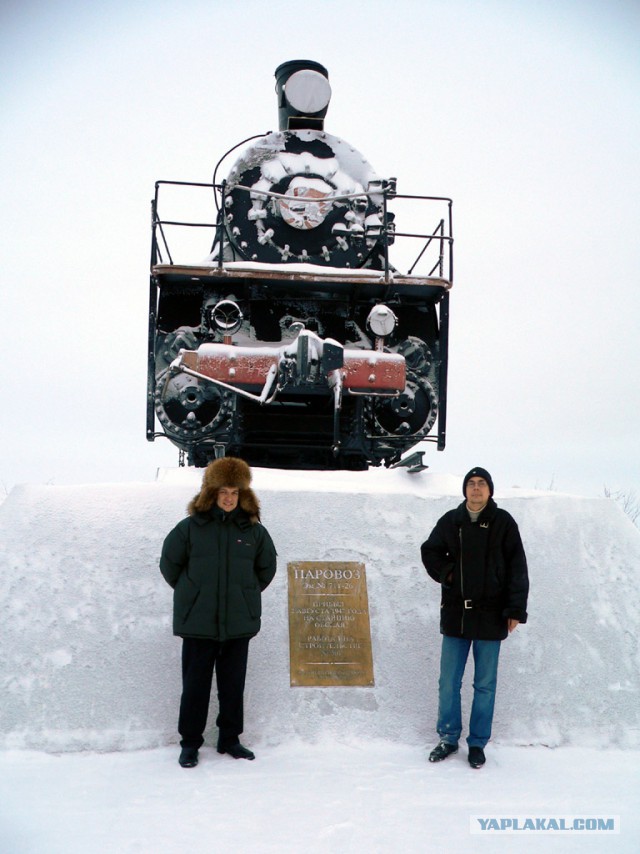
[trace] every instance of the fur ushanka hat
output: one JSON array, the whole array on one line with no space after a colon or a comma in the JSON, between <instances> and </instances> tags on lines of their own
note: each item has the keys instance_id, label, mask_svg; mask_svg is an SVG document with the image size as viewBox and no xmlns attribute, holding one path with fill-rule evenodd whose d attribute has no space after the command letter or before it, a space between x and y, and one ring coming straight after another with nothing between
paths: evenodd
<instances>
[{"instance_id":1,"label":"fur ushanka hat","mask_svg":"<svg viewBox=\"0 0 640 854\"><path fill-rule=\"evenodd\" d=\"M243 459L232 457L225 457L216 460L209 464L205 470L201 490L192 500L188 506L189 515L196 513L206 513L216 505L219 488L224 487L239 488L239 507L249 515L252 523L258 522L260 518L260 505L256 495L250 487L252 476L250 467Z\"/></svg>"}]
</instances>

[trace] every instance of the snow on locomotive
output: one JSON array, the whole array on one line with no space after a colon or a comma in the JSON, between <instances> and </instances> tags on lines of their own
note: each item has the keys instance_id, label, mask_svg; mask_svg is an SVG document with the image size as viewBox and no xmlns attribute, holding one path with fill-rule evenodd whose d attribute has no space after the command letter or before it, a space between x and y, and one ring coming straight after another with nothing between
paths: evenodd
<instances>
[{"instance_id":1,"label":"snow on locomotive","mask_svg":"<svg viewBox=\"0 0 640 854\"><path fill-rule=\"evenodd\" d=\"M365 469L370 465L395 465L418 442L433 441L441 451L445 444L449 288L452 284L451 199L397 194L395 179L381 180L358 150L323 129L331 92L327 70L318 63L299 59L281 64L275 72L279 109L279 131L251 139L224 182L208 184L158 181L152 207L152 241L149 324L147 439L167 435L191 465L202 466L220 455L238 455L253 465L297 469ZM160 218L160 190L175 200L175 192L206 192L218 209L215 223ZM177 261L169 236L195 229L214 229L211 253L199 264ZM434 229L399 233L388 205L421 203L437 221ZM389 261L389 247L402 239L420 240L420 251L408 274L401 274ZM413 272L418 262L431 268L425 276ZM156 417L164 431L156 433Z\"/></svg>"}]
</instances>

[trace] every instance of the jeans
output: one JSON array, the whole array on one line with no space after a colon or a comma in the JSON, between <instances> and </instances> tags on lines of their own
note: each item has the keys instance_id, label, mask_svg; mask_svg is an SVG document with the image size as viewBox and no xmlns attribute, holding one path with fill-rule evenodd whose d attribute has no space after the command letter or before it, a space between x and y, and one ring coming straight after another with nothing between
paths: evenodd
<instances>
[{"instance_id":1,"label":"jeans","mask_svg":"<svg viewBox=\"0 0 640 854\"><path fill-rule=\"evenodd\" d=\"M501 640L471 640L462 638L443 636L441 654L439 688L439 702L437 730L441 740L449 744L457 744L462 730L460 691L464 672L470 648L473 647L474 666L473 699L467 744L484 748L490 738L494 710L498 662Z\"/></svg>"}]
</instances>

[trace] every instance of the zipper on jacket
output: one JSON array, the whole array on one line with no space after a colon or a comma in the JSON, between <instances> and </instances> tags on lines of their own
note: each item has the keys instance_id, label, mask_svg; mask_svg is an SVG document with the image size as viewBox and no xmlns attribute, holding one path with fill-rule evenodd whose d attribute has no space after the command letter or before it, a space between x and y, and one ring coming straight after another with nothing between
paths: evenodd
<instances>
[{"instance_id":1,"label":"zipper on jacket","mask_svg":"<svg viewBox=\"0 0 640 854\"><path fill-rule=\"evenodd\" d=\"M461 635L463 634L464 628L464 610L465 612L464 603L465 602L464 595L463 571L462 558L462 527L460 527L459 532L460 554L460 582L462 598L463 606L461 616Z\"/></svg>"}]
</instances>

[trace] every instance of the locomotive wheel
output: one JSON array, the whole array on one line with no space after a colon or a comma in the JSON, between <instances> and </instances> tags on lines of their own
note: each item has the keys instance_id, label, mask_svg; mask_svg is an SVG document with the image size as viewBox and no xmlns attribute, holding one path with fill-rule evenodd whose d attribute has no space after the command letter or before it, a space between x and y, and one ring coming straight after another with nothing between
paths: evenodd
<instances>
[{"instance_id":1,"label":"locomotive wheel","mask_svg":"<svg viewBox=\"0 0 640 854\"><path fill-rule=\"evenodd\" d=\"M171 376L166 373L157 378L156 407L159 419L168 433L187 441L209 435L220 424L227 414L228 408L226 397L215 385L181 373Z\"/></svg>"},{"instance_id":2,"label":"locomotive wheel","mask_svg":"<svg viewBox=\"0 0 640 854\"><path fill-rule=\"evenodd\" d=\"M407 436L429 431L434 424L437 414L437 395L431 383L423 377L418 377L409 373L404 391L397 397L389 399L379 399L374 402L373 414L376 431L380 434Z\"/></svg>"}]
</instances>

